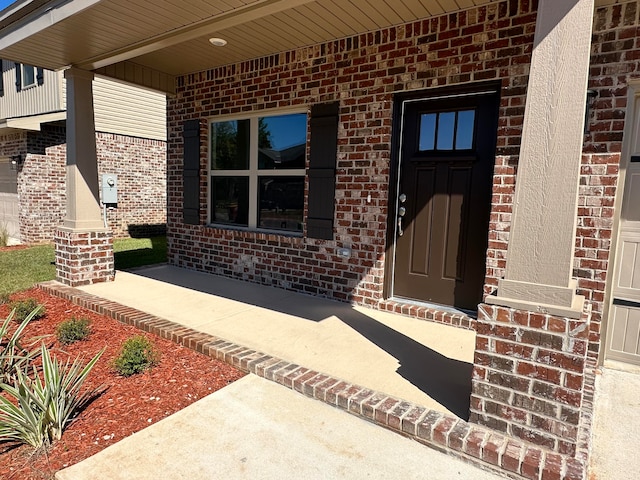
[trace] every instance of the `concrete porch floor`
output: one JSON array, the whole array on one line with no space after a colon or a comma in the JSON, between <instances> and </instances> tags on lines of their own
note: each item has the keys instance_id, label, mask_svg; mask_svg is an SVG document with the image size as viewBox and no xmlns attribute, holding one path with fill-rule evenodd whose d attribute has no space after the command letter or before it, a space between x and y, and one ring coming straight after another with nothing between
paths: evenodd
<instances>
[{"instance_id":1,"label":"concrete porch floor","mask_svg":"<svg viewBox=\"0 0 640 480\"><path fill-rule=\"evenodd\" d=\"M80 287L83 291L163 318L188 327L351 382L442 412L449 412L462 418L468 415L475 332L287 291L197 272L166 265L160 265L131 272L118 271L114 282Z\"/></svg>"}]
</instances>

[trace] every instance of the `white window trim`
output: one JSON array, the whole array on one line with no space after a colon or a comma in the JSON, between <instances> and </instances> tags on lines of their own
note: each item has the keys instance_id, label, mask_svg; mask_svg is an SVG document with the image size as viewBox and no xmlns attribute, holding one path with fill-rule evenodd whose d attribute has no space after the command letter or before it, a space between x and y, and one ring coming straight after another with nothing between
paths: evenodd
<instances>
[{"instance_id":1,"label":"white window trim","mask_svg":"<svg viewBox=\"0 0 640 480\"><path fill-rule=\"evenodd\" d=\"M309 112L307 108L295 108L291 109L272 109L249 113L224 115L213 117L208 120L207 187L207 226L236 230L255 231L274 233L282 235L289 235L302 236L303 232L288 230L276 230L260 228L257 224L258 218L258 176L300 176L306 180L306 169L262 170L258 168L258 138L259 118L264 117L298 114L305 114L307 118L307 134L306 145L308 145L308 132ZM213 169L211 164L212 144L211 126L215 123L236 120L250 120L250 133L249 170L225 170ZM211 178L215 176L245 176L249 175L249 201L248 226L212 222L212 212L213 208L211 195L212 185Z\"/></svg>"},{"instance_id":2,"label":"white window trim","mask_svg":"<svg viewBox=\"0 0 640 480\"><path fill-rule=\"evenodd\" d=\"M21 75L21 89L24 90L38 86L37 85L37 70L35 66L20 63ZM33 82L28 84L25 83L25 67L30 67L33 71Z\"/></svg>"}]
</instances>

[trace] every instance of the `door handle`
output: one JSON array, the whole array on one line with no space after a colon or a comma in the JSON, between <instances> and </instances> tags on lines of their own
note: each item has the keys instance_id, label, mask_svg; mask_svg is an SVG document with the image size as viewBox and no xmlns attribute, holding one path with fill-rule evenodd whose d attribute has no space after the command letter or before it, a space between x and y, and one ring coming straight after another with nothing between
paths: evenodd
<instances>
[{"instance_id":1,"label":"door handle","mask_svg":"<svg viewBox=\"0 0 640 480\"><path fill-rule=\"evenodd\" d=\"M406 208L403 206L399 206L398 210L398 214L397 227L398 236L403 236L402 219L405 216L406 212ZM406 195L404 193L400 194L398 198L400 203L403 204L405 203L407 199Z\"/></svg>"}]
</instances>

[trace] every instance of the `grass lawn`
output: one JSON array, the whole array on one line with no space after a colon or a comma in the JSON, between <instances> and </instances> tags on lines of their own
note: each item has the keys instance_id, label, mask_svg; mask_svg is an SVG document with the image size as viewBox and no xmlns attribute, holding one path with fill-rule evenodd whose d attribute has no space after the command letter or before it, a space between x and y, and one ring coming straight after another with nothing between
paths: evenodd
<instances>
[{"instance_id":1,"label":"grass lawn","mask_svg":"<svg viewBox=\"0 0 640 480\"><path fill-rule=\"evenodd\" d=\"M53 245L40 245L22 249L0 251L0 296L6 295L29 288L39 282L55 279L54 250ZM166 236L158 237L131 239L114 239L115 265L116 269L124 269L164 262L166 261Z\"/></svg>"}]
</instances>

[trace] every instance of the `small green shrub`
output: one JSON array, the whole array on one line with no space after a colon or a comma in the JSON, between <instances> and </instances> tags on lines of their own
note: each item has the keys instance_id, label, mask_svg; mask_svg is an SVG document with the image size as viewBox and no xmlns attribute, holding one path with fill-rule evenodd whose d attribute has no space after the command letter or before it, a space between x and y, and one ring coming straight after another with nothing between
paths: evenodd
<instances>
[{"instance_id":1,"label":"small green shrub","mask_svg":"<svg viewBox=\"0 0 640 480\"><path fill-rule=\"evenodd\" d=\"M151 341L142 335L137 335L126 340L122 346L119 354L113 361L113 367L120 375L129 376L145 371L155 365L159 362L159 352L156 350Z\"/></svg>"},{"instance_id":2,"label":"small green shrub","mask_svg":"<svg viewBox=\"0 0 640 480\"><path fill-rule=\"evenodd\" d=\"M65 345L71 344L77 341L85 340L91 334L90 320L85 318L77 318L73 317L60 323L56 329L56 336L59 342Z\"/></svg>"},{"instance_id":3,"label":"small green shrub","mask_svg":"<svg viewBox=\"0 0 640 480\"><path fill-rule=\"evenodd\" d=\"M102 388L82 392L82 385L104 351L103 349L83 367L78 358L71 363L60 364L56 358L52 358L46 346L41 345L42 373L40 376L35 366L30 378L25 371L18 370L12 385L4 383L0 385L0 389L5 395L0 395L0 441L27 443L37 449L47 445L53 440L60 439L64 429L77 413L101 392Z\"/></svg>"},{"instance_id":4,"label":"small green shrub","mask_svg":"<svg viewBox=\"0 0 640 480\"><path fill-rule=\"evenodd\" d=\"M34 298L27 298L27 299L15 301L10 306L14 313L14 321L21 322L30 315L32 315L32 320L37 320L45 316L46 311L44 305L39 304Z\"/></svg>"}]
</instances>

